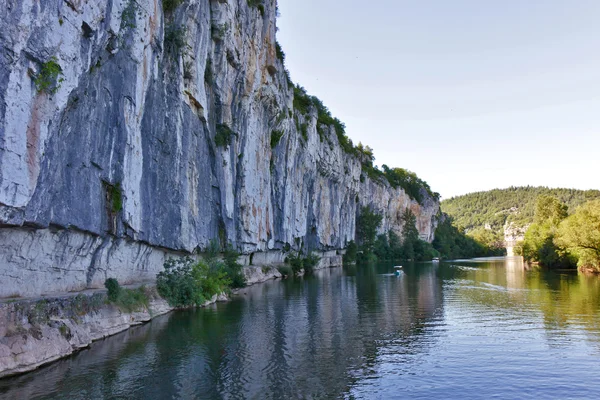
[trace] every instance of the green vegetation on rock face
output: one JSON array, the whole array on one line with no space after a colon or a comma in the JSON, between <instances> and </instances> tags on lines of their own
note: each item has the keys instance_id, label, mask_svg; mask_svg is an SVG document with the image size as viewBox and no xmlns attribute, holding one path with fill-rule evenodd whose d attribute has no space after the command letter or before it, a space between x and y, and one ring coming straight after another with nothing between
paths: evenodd
<instances>
[{"instance_id":1,"label":"green vegetation on rock face","mask_svg":"<svg viewBox=\"0 0 600 400\"><path fill-rule=\"evenodd\" d=\"M216 129L215 142L216 146L221 147L228 147L232 142L233 138L236 134L228 125L224 124L217 124Z\"/></svg>"},{"instance_id":2,"label":"green vegetation on rock face","mask_svg":"<svg viewBox=\"0 0 600 400\"><path fill-rule=\"evenodd\" d=\"M276 147L280 141L284 134L284 132L279 130L273 130L271 136L271 143L270 141L271 147L272 149Z\"/></svg>"},{"instance_id":3,"label":"green vegetation on rock face","mask_svg":"<svg viewBox=\"0 0 600 400\"><path fill-rule=\"evenodd\" d=\"M163 10L168 13L174 11L179 5L183 3L183 0L162 0Z\"/></svg>"},{"instance_id":4,"label":"green vegetation on rock face","mask_svg":"<svg viewBox=\"0 0 600 400\"><path fill-rule=\"evenodd\" d=\"M401 187L410 197L416 200L421 204L423 200L423 191L433 198L439 201L440 195L437 193L433 192L428 184L417 176L414 172L401 168L390 168L385 164L382 166L383 174L391 185L395 188Z\"/></svg>"},{"instance_id":5,"label":"green vegetation on rock face","mask_svg":"<svg viewBox=\"0 0 600 400\"><path fill-rule=\"evenodd\" d=\"M345 124L333 116L329 110L318 97L309 95L303 87L292 84L294 96L293 107L296 112L306 116L315 109L317 116L317 128L321 141L329 140L325 133L325 127L333 127L335 131L339 144L345 153L352 155L360 160L364 174L376 181L385 181L395 188L401 188L413 199L422 204L424 200L424 194L428 194L437 201L441 196L437 193L433 192L428 184L412 172L401 168L393 168L383 165L381 171L374 163L375 158L371 148L360 143L355 146L350 138L346 135ZM307 137L307 124L297 124L297 129L306 141ZM280 46L276 42L276 51L283 63L285 56ZM364 176L361 174L361 182L364 182Z\"/></svg>"},{"instance_id":6,"label":"green vegetation on rock face","mask_svg":"<svg viewBox=\"0 0 600 400\"><path fill-rule=\"evenodd\" d=\"M57 57L52 57L50 60L42 64L40 71L36 77L34 81L38 91L38 93L43 92L50 94L53 94L57 92L64 78L59 78L62 74L62 69L58 63Z\"/></svg>"},{"instance_id":7,"label":"green vegetation on rock face","mask_svg":"<svg viewBox=\"0 0 600 400\"><path fill-rule=\"evenodd\" d=\"M263 0L247 0L248 5L251 7L257 8L262 16L264 17L265 13L265 8L263 2Z\"/></svg>"},{"instance_id":8,"label":"green vegetation on rock face","mask_svg":"<svg viewBox=\"0 0 600 400\"><path fill-rule=\"evenodd\" d=\"M178 57L184 54L184 50L188 49L189 46L186 40L187 30L186 26L173 26L169 25L165 31L164 43L165 49L168 52L174 57Z\"/></svg>"},{"instance_id":9,"label":"green vegetation on rock face","mask_svg":"<svg viewBox=\"0 0 600 400\"><path fill-rule=\"evenodd\" d=\"M295 85L294 90L294 96L293 105L295 110L301 114L306 115L314 108L317 113L317 129L322 141L325 140L324 127L333 126L336 133L339 144L346 153L353 155L360 160L364 174L376 181L385 181L395 188L401 188L412 198L420 203L424 201L424 193L438 201L440 195L432 191L429 185L413 172L400 168L390 168L384 164L381 171L374 163L375 158L371 148L360 143L355 146L350 138L346 135L344 123L332 116L329 110L320 99L314 96L310 96L303 87ZM306 140L306 124L298 125L298 129Z\"/></svg>"}]
</instances>

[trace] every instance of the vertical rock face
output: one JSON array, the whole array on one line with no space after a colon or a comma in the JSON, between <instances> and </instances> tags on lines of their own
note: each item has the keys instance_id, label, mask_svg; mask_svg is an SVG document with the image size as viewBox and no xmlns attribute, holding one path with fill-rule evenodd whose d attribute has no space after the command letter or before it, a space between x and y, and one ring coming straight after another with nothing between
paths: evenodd
<instances>
[{"instance_id":1,"label":"vertical rock face","mask_svg":"<svg viewBox=\"0 0 600 400\"><path fill-rule=\"evenodd\" d=\"M508 256L515 256L515 247L519 245L519 243L524 241L526 232L530 225L529 223L525 226L520 226L513 222L506 222L503 228L504 232L504 241Z\"/></svg>"},{"instance_id":2,"label":"vertical rock face","mask_svg":"<svg viewBox=\"0 0 600 400\"><path fill-rule=\"evenodd\" d=\"M283 259L282 249L306 248L325 252L344 248L354 238L357 209L368 204L385 216L381 230L401 231L401 215L406 208L413 209L422 238L432 241L440 204L427 195L421 205L387 183L369 179L362 171L360 161L340 148L334 127L317 127L317 110L302 114L293 108L293 91L275 47L276 1L265 0L260 7L250 6L246 0L186 0L165 9L161 0L21 0L0 0L0 244L0 297L77 289L100 285L108 275L128 282L153 278L168 255L204 248L213 239L231 243L245 254L257 253L260 260L275 262ZM271 141L273 130L284 133L279 142Z\"/></svg>"}]
</instances>

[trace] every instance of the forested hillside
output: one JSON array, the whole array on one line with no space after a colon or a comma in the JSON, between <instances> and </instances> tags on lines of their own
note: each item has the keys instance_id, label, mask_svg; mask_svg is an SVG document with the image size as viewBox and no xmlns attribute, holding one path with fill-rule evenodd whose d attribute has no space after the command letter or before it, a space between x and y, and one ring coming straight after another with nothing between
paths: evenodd
<instances>
[{"instance_id":1,"label":"forested hillside","mask_svg":"<svg viewBox=\"0 0 600 400\"><path fill-rule=\"evenodd\" d=\"M485 192L478 192L451 198L442 202L442 210L453 218L454 225L468 232L476 231L487 226L491 227L494 232L498 232L507 222L514 222L521 227L533 222L537 200L539 196L546 195L552 196L568 206L568 212L573 213L578 206L590 200L600 199L600 190L552 189L545 187L529 187L512 187L505 189L496 189Z\"/></svg>"}]
</instances>

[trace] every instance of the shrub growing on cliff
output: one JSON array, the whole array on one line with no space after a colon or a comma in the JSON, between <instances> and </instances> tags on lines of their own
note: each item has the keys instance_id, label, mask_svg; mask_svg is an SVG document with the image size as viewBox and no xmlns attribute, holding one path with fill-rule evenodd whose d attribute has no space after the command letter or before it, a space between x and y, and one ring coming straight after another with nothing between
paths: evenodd
<instances>
[{"instance_id":1,"label":"shrub growing on cliff","mask_svg":"<svg viewBox=\"0 0 600 400\"><path fill-rule=\"evenodd\" d=\"M221 24L213 23L211 26L211 36L214 41L219 42L223 41L227 32L230 26L226 23Z\"/></svg>"},{"instance_id":2,"label":"shrub growing on cliff","mask_svg":"<svg viewBox=\"0 0 600 400\"><path fill-rule=\"evenodd\" d=\"M122 289L120 285L116 279L114 278L109 278L104 282L105 287L108 291L108 297L109 301L114 302L115 302L121 293Z\"/></svg>"},{"instance_id":3,"label":"shrub growing on cliff","mask_svg":"<svg viewBox=\"0 0 600 400\"><path fill-rule=\"evenodd\" d=\"M232 138L237 135L231 129L228 125L224 124L217 124L216 129L215 142L216 146L221 147L228 147L232 142Z\"/></svg>"},{"instance_id":4,"label":"shrub growing on cliff","mask_svg":"<svg viewBox=\"0 0 600 400\"><path fill-rule=\"evenodd\" d=\"M285 63L285 53L282 48L279 42L276 41L276 45L275 43L276 49L276 55L279 60L283 63Z\"/></svg>"},{"instance_id":5,"label":"shrub growing on cliff","mask_svg":"<svg viewBox=\"0 0 600 400\"><path fill-rule=\"evenodd\" d=\"M412 198L421 203L424 201L422 191L425 191L428 195L437 200L439 200L440 195L432 191L428 183L418 177L414 172L401 168L389 168L385 163L382 167L382 174L388 181L392 187L396 188L400 187Z\"/></svg>"},{"instance_id":6,"label":"shrub growing on cliff","mask_svg":"<svg viewBox=\"0 0 600 400\"><path fill-rule=\"evenodd\" d=\"M62 73L62 69L58 63L57 57L52 57L50 60L42 64L40 71L35 78L34 82L37 88L38 93L45 92L49 94L53 94L57 92L60 87L61 82L65 79L59 77Z\"/></svg>"},{"instance_id":7,"label":"shrub growing on cliff","mask_svg":"<svg viewBox=\"0 0 600 400\"><path fill-rule=\"evenodd\" d=\"M263 2L263 0L247 0L247 4L251 7L257 8L262 16L264 17L265 13L265 8Z\"/></svg>"},{"instance_id":8,"label":"shrub growing on cliff","mask_svg":"<svg viewBox=\"0 0 600 400\"><path fill-rule=\"evenodd\" d=\"M108 291L108 298L109 302L114 304L123 311L128 312L136 311L148 307L149 303L149 299L144 286L134 289L125 289L121 287L117 280L113 278L110 278L105 281L105 286Z\"/></svg>"},{"instance_id":9,"label":"shrub growing on cliff","mask_svg":"<svg viewBox=\"0 0 600 400\"><path fill-rule=\"evenodd\" d=\"M188 49L189 47L186 40L187 28L184 26L178 27L172 26L168 26L164 36L164 44L165 50L175 57L182 55L184 50Z\"/></svg>"},{"instance_id":10,"label":"shrub growing on cliff","mask_svg":"<svg viewBox=\"0 0 600 400\"><path fill-rule=\"evenodd\" d=\"M163 10L166 13L174 11L179 5L183 3L183 0L162 0Z\"/></svg>"},{"instance_id":11,"label":"shrub growing on cliff","mask_svg":"<svg viewBox=\"0 0 600 400\"><path fill-rule=\"evenodd\" d=\"M284 134L284 132L279 130L273 130L271 136L271 142L270 140L271 147L272 149L276 147L280 141Z\"/></svg>"},{"instance_id":12,"label":"shrub growing on cliff","mask_svg":"<svg viewBox=\"0 0 600 400\"><path fill-rule=\"evenodd\" d=\"M293 105L295 110L302 114L307 114L309 111L312 104L311 98L303 87L299 86L294 86L294 94Z\"/></svg>"}]
</instances>

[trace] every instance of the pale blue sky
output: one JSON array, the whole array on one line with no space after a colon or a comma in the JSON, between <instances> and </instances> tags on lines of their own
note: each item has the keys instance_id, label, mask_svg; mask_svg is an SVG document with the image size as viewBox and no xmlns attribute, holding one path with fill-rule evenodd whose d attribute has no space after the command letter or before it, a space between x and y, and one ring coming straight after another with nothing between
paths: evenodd
<instances>
[{"instance_id":1,"label":"pale blue sky","mask_svg":"<svg viewBox=\"0 0 600 400\"><path fill-rule=\"evenodd\" d=\"M445 198L474 191L517 185L542 185L554 187L600 188L600 0L383 0L372 2L353 0L280 0L279 40L287 56L287 65L293 80L321 99L347 126L347 133L355 143L361 141L374 149L376 163L412 169Z\"/></svg>"}]
</instances>

